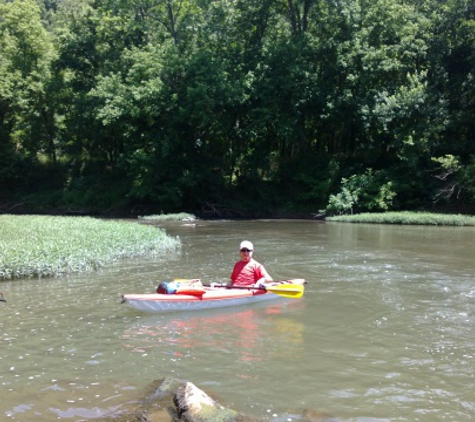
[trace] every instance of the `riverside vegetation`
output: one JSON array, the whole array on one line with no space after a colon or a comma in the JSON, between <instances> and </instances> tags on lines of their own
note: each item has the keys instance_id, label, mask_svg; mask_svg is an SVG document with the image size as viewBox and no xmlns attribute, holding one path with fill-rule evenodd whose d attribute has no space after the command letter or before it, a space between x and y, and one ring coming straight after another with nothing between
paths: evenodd
<instances>
[{"instance_id":1,"label":"riverside vegetation","mask_svg":"<svg viewBox=\"0 0 475 422\"><path fill-rule=\"evenodd\" d=\"M423 212L387 212L385 213L365 213L350 215L344 215L329 217L326 218L327 221L333 222L356 223L387 224L416 225L433 225L456 226L475 226L475 216L433 213Z\"/></svg>"},{"instance_id":2,"label":"riverside vegetation","mask_svg":"<svg viewBox=\"0 0 475 422\"><path fill-rule=\"evenodd\" d=\"M180 0L0 0L0 212L91 215L138 215L186 210L202 216L253 217L327 209L327 214L432 209L469 213L475 211L475 10L472 0L356 0L334 1L290 0L228 0L224 1Z\"/></svg>"},{"instance_id":3,"label":"riverside vegetation","mask_svg":"<svg viewBox=\"0 0 475 422\"><path fill-rule=\"evenodd\" d=\"M180 244L179 240L166 235L165 231L158 228L133 222L105 220L86 217L35 216L31 215L20 216L0 215L0 280L4 280L25 277L44 277L70 273L88 271L111 265L120 259L141 256L152 256L160 252L179 248Z\"/></svg>"}]
</instances>

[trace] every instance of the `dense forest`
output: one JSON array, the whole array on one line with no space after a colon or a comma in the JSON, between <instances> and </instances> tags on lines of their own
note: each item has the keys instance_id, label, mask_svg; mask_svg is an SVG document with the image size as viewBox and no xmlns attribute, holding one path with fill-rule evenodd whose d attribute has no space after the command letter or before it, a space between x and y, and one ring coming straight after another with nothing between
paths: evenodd
<instances>
[{"instance_id":1,"label":"dense forest","mask_svg":"<svg viewBox=\"0 0 475 422\"><path fill-rule=\"evenodd\" d=\"M4 213L18 210L39 212L134 213L190 211L206 214L265 215L280 211L336 214L363 211L442 209L461 212L475 210L475 1L469 0L0 0L0 208Z\"/></svg>"}]
</instances>

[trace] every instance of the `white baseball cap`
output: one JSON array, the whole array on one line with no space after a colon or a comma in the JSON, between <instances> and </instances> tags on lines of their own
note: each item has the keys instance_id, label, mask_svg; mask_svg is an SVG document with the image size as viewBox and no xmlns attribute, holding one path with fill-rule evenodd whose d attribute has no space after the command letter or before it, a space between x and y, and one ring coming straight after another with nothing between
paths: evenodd
<instances>
[{"instance_id":1,"label":"white baseball cap","mask_svg":"<svg viewBox=\"0 0 475 422\"><path fill-rule=\"evenodd\" d=\"M245 249L249 249L247 250L253 251L254 249L253 245L250 241L244 240L246 241L242 241L240 245L240 250Z\"/></svg>"}]
</instances>

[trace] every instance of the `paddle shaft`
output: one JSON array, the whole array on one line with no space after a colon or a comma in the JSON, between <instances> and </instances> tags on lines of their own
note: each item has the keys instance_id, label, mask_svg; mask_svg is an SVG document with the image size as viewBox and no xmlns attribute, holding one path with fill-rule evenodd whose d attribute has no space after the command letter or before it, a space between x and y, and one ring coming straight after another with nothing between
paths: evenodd
<instances>
[{"instance_id":1,"label":"paddle shaft","mask_svg":"<svg viewBox=\"0 0 475 422\"><path fill-rule=\"evenodd\" d=\"M300 298L304 292L304 288L303 284L307 282L303 279L293 279L291 280L284 280L273 283L280 283L282 284L277 284L257 286L229 286L220 284L212 286L213 285L205 285L203 286L210 287L252 290L257 290L266 291L283 297L290 298ZM174 281L182 282L189 281L199 281L199 279L175 279ZM298 282L294 284L291 282Z\"/></svg>"},{"instance_id":2,"label":"paddle shaft","mask_svg":"<svg viewBox=\"0 0 475 422\"><path fill-rule=\"evenodd\" d=\"M205 287L220 288L238 289L253 290L261 290L265 291L268 290L264 287L266 286L229 286L221 284L209 285L204 284Z\"/></svg>"},{"instance_id":3,"label":"paddle shaft","mask_svg":"<svg viewBox=\"0 0 475 422\"><path fill-rule=\"evenodd\" d=\"M268 286L265 285L261 286L233 286L229 287L225 285L216 285L212 287L235 289L254 290L258 290L272 293L283 297L290 298L299 298L303 295L304 291L304 286L296 284L280 284Z\"/></svg>"},{"instance_id":4,"label":"paddle shaft","mask_svg":"<svg viewBox=\"0 0 475 422\"><path fill-rule=\"evenodd\" d=\"M300 285L307 284L307 282L303 279L288 279L284 280L280 280L271 282L274 283L280 283L291 284ZM176 278L175 277L174 281L179 282L187 282L185 281L192 282L197 282L202 280L198 278L194 279ZM225 287L227 286L225 285L217 285L216 287L220 286ZM209 285L203 285L209 287L211 286ZM246 286L241 286L244 287L249 288ZM233 286L234 288L238 286Z\"/></svg>"}]
</instances>

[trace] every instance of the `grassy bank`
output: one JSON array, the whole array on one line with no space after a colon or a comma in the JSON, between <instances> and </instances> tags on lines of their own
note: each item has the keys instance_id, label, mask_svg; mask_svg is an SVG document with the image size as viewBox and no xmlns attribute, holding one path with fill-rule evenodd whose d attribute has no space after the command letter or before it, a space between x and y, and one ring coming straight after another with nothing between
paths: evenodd
<instances>
[{"instance_id":1,"label":"grassy bank","mask_svg":"<svg viewBox=\"0 0 475 422\"><path fill-rule=\"evenodd\" d=\"M327 217L325 221L336 222L356 223L389 224L412 225L433 225L456 226L475 226L475 216L471 216L455 214L443 214L423 212L388 212L384 213L364 213L352 215L347 215Z\"/></svg>"},{"instance_id":2,"label":"grassy bank","mask_svg":"<svg viewBox=\"0 0 475 422\"><path fill-rule=\"evenodd\" d=\"M142 256L152 256L159 252L179 248L179 240L167 236L163 230L134 222L103 220L85 217L20 216L0 215L0 280L28 277L37 277L56 276L61 274L94 270L114 263L123 258Z\"/></svg>"}]
</instances>

